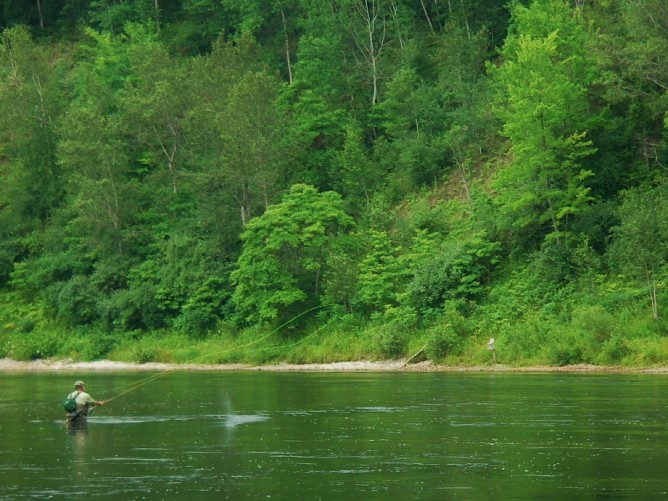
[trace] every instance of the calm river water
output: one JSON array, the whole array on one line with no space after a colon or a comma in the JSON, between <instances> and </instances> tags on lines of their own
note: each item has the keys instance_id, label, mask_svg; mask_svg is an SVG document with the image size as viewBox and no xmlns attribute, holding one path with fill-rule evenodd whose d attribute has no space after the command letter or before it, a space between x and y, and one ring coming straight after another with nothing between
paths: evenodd
<instances>
[{"instance_id":1,"label":"calm river water","mask_svg":"<svg viewBox=\"0 0 668 501\"><path fill-rule=\"evenodd\" d=\"M0 499L94 498L121 499L284 499L325 500L568 499L668 499L668 376L654 375L384 373L171 372L149 381L92 413L86 432L68 432L64 425L61 403L77 378L84 378L93 397L106 400L157 374L144 372L86 373L0 373Z\"/></svg>"}]
</instances>

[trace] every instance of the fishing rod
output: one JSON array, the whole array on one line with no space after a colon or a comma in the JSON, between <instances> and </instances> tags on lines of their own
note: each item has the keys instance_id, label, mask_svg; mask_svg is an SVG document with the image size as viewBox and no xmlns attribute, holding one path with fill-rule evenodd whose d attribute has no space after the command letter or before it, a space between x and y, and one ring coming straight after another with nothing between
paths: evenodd
<instances>
[{"instance_id":1,"label":"fishing rod","mask_svg":"<svg viewBox=\"0 0 668 501\"><path fill-rule=\"evenodd\" d=\"M327 304L313 307L306 310L288 320L274 329L264 336L255 340L239 346L235 346L216 352L198 356L188 360L184 364L192 363L205 358L221 355L236 350L246 348L255 344L262 342L299 318L313 311L333 305ZM165 376L179 370L178 367L165 370L130 384L126 385L126 389L104 401L104 405L143 386L157 379ZM324 325L314 332L295 343L282 347L291 347L303 342L309 337L321 331L324 327ZM262 351L271 349L275 349L278 347L266 347L254 351ZM98 406L93 407L93 409L97 408Z\"/></svg>"}]
</instances>

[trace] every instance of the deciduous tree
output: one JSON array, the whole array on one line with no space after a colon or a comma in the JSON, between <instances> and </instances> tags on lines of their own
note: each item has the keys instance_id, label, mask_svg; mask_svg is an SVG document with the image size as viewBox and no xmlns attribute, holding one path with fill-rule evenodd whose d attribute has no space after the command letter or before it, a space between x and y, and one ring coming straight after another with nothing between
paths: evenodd
<instances>
[{"instance_id":1,"label":"deciduous tree","mask_svg":"<svg viewBox=\"0 0 668 501\"><path fill-rule=\"evenodd\" d=\"M353 221L343 210L341 198L334 192L319 193L315 188L305 185L294 185L279 204L270 206L264 213L247 224L242 235L243 249L238 261L238 268L231 276L234 287L233 299L242 319L249 322L275 321L289 318L309 307L316 306L322 293L320 284L328 256L336 244L337 236L351 229Z\"/></svg>"},{"instance_id":2,"label":"deciduous tree","mask_svg":"<svg viewBox=\"0 0 668 501\"><path fill-rule=\"evenodd\" d=\"M596 150L586 136L590 120L587 98L588 86L593 82L594 66L587 53L587 33L562 0L546 0L532 4L528 9L518 5L513 9L514 20L513 31L506 41L503 51L505 62L495 73L505 96L498 111L504 123L503 134L510 139L510 164L501 169L495 185L498 195L497 200L512 229L521 230L530 229L540 235L538 244L545 236L558 243L569 235L569 222L587 209L590 198L586 180L593 174L585 166L586 158Z\"/></svg>"},{"instance_id":3,"label":"deciduous tree","mask_svg":"<svg viewBox=\"0 0 668 501\"><path fill-rule=\"evenodd\" d=\"M623 202L619 209L620 224L613 229L613 241L609 254L615 272L646 285L648 294L651 314L654 319L659 319L659 296L657 291L664 287L668 276L668 195L668 182L665 181L656 187L649 189L632 189L624 194Z\"/></svg>"},{"instance_id":4,"label":"deciduous tree","mask_svg":"<svg viewBox=\"0 0 668 501\"><path fill-rule=\"evenodd\" d=\"M59 86L58 75L61 59L49 49L40 46L33 41L25 27L16 27L3 31L0 37L0 175L2 182L0 193L0 285L6 281L14 259L26 257L28 250L25 245L30 234L41 232L63 199L64 189L61 170L56 160L56 148L59 140L57 126L64 107L64 99Z\"/></svg>"}]
</instances>

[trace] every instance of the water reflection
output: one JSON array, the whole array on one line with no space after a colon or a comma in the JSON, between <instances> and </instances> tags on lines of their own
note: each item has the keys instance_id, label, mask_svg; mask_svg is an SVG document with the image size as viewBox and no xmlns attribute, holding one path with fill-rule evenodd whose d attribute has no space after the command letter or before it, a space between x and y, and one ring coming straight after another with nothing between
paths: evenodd
<instances>
[{"instance_id":1,"label":"water reflection","mask_svg":"<svg viewBox=\"0 0 668 501\"><path fill-rule=\"evenodd\" d=\"M67 433L70 438L72 449L72 455L74 459L80 461L84 459L86 451L85 450L87 442L88 436L88 431L87 427L77 428L67 427Z\"/></svg>"},{"instance_id":2,"label":"water reflection","mask_svg":"<svg viewBox=\"0 0 668 501\"><path fill-rule=\"evenodd\" d=\"M95 420L95 424L100 425L121 425L172 422L179 422L196 421L201 425L207 422L215 424L219 424L227 428L232 428L243 425L262 422L268 420L270 416L259 414L243 415L235 414L227 415L213 414L215 415L190 416L186 415L168 416L97 416ZM89 429L86 426L85 430Z\"/></svg>"},{"instance_id":3,"label":"water reflection","mask_svg":"<svg viewBox=\"0 0 668 501\"><path fill-rule=\"evenodd\" d=\"M91 472L89 463L90 461L88 448L89 444L89 434L86 426L74 428L70 426L66 425L66 431L69 441L69 452L67 464L70 467L69 472L69 477L73 479L77 485L88 481L88 478Z\"/></svg>"},{"instance_id":4,"label":"water reflection","mask_svg":"<svg viewBox=\"0 0 668 501\"><path fill-rule=\"evenodd\" d=\"M86 431L88 427L88 423L86 415L80 415L73 419L67 417L65 421L67 430L71 432L82 432Z\"/></svg>"},{"instance_id":5,"label":"water reflection","mask_svg":"<svg viewBox=\"0 0 668 501\"><path fill-rule=\"evenodd\" d=\"M35 406L28 415L16 412L17 406L0 406L0 484L7 499L60 497L69 492L74 481L80 495L116 497L120 499L163 499L171 497L249 499L399 499L490 499L562 499L570 495L588 499L644 499L664 497L668 490L667 467L668 431L665 426L667 379L611 376L494 375L394 374L178 374L154 381L125 400L119 399L95 412L84 430L65 430L56 404ZM19 402L27 385L34 389L32 397L47 400L60 375L28 382L20 378L6 387L8 401ZM99 386L126 385L139 378L133 374L99 375Z\"/></svg>"},{"instance_id":6,"label":"water reflection","mask_svg":"<svg viewBox=\"0 0 668 501\"><path fill-rule=\"evenodd\" d=\"M265 421L269 419L269 417L264 415L231 415L225 417L224 421L224 426L228 428L233 428L242 425L253 423L257 423Z\"/></svg>"}]
</instances>

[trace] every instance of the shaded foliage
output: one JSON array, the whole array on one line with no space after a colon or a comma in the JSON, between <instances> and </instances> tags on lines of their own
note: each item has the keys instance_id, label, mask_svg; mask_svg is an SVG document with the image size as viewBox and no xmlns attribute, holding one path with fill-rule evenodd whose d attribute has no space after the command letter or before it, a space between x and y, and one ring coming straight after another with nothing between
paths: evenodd
<instances>
[{"instance_id":1,"label":"shaded foliage","mask_svg":"<svg viewBox=\"0 0 668 501\"><path fill-rule=\"evenodd\" d=\"M509 6L481 0L441 2L398 0L276 0L272 1L162 0L20 2L2 0L0 11L0 295L7 303L8 330L34 335L36 349L23 345L20 357L31 358L54 352L53 340L40 330L50 322L98 333L100 349L86 348L88 356L107 353L114 345L108 333L130 338L142 332L169 330L204 338L228 325L280 324L314 308L335 305L304 321L363 325L377 354L399 357L423 335L429 355L439 359L463 352L466 340L488 330L518 337L507 345L521 356L548 337L553 346L543 354L555 363L625 359L633 350L626 331L606 337L584 335L592 327L581 318L608 318L613 307L633 318L649 314L653 332L661 333L666 281L666 167L668 163L668 10L662 0L514 1ZM145 349L141 358L154 359L157 354ZM569 323L570 334L554 326Z\"/></svg>"}]
</instances>

